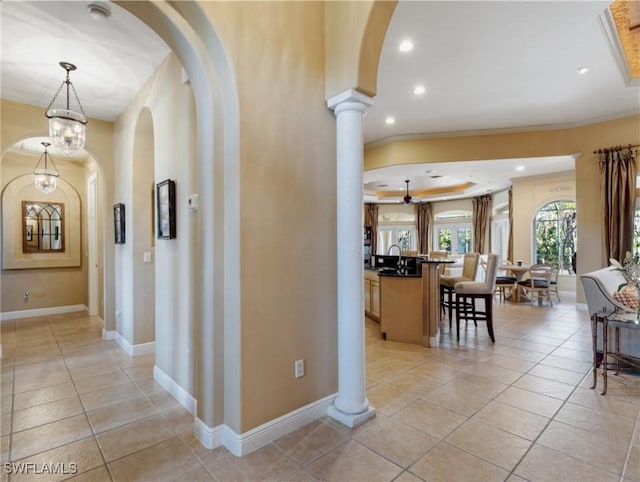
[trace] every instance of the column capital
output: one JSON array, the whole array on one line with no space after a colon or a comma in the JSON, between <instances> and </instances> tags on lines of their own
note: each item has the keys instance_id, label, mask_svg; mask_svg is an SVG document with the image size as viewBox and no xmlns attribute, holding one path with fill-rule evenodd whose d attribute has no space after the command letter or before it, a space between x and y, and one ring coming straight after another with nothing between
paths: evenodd
<instances>
[{"instance_id":1,"label":"column capital","mask_svg":"<svg viewBox=\"0 0 640 482\"><path fill-rule=\"evenodd\" d=\"M353 89L349 89L327 100L327 104L330 110L335 110L340 104L347 103L354 103L363 105L362 111L374 105L374 99Z\"/></svg>"}]
</instances>

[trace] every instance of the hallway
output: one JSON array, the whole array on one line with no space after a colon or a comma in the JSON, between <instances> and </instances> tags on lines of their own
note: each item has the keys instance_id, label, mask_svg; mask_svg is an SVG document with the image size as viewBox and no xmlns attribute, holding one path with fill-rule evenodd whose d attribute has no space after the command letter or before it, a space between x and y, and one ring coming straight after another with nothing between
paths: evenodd
<instances>
[{"instance_id":1,"label":"hallway","mask_svg":"<svg viewBox=\"0 0 640 482\"><path fill-rule=\"evenodd\" d=\"M352 431L324 417L238 460L223 447L211 451L203 448L192 435L192 416L153 380L153 356L130 358L113 342L102 341L100 321L82 314L59 315L2 324L2 461L48 464L68 472L62 476L14 474L9 477L3 464L2 480L60 480L78 473L74 480L179 480L256 481L260 480L437 481L545 480L550 481L640 481L640 375L628 373L610 377L607 396L590 389L591 334L587 314L566 301L552 308L496 302L496 345L491 345L484 326L461 328L461 344L452 343L449 333L442 334L441 348L433 349L382 341L376 324L367 319L367 394L378 415L376 419Z\"/></svg>"}]
</instances>

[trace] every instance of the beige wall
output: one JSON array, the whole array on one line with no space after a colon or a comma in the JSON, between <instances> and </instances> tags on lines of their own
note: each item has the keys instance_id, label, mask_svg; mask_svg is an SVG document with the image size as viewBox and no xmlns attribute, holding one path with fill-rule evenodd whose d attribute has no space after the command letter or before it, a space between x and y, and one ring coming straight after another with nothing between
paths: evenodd
<instances>
[{"instance_id":1,"label":"beige wall","mask_svg":"<svg viewBox=\"0 0 640 482\"><path fill-rule=\"evenodd\" d=\"M370 147L365 150L365 170L396 164L409 164L420 158L425 163L494 159L515 159L523 157L535 157L580 154L576 162L575 175L575 191L577 207L578 240L577 244L578 274L594 270L606 265L602 236L598 158L592 151L601 148L618 145L640 144L640 116L631 116L623 118L575 128L506 134L464 136L401 141ZM513 246L517 254L530 252L530 246ZM584 296L578 282L578 302L584 302Z\"/></svg>"},{"instance_id":2,"label":"beige wall","mask_svg":"<svg viewBox=\"0 0 640 482\"><path fill-rule=\"evenodd\" d=\"M33 180L32 171L39 157L6 152L2 158L0 169L0 189L3 193L2 199L3 219L3 257L8 258L18 257L23 264L30 264L30 258L39 258L33 265L47 264L49 257L53 262L71 266L36 269L3 269L0 276L1 292L0 296L1 304L0 311L4 313L14 311L87 304L86 289L87 273L81 243L81 229L80 206L84 204L84 185L85 179L83 163L73 162L57 159L56 163L60 176L58 191L47 196L40 194L32 186ZM40 254L38 255L22 254L21 235L21 201L61 201L65 206L65 253ZM15 239L16 254L6 247L13 246L9 238ZM18 184L27 186L18 190L6 188ZM25 300L23 295L26 290L31 296ZM9 265L10 260L3 259L3 266ZM7 225L7 221L12 222L13 231Z\"/></svg>"},{"instance_id":3,"label":"beige wall","mask_svg":"<svg viewBox=\"0 0 640 482\"><path fill-rule=\"evenodd\" d=\"M329 1L324 4L325 18L324 25L326 81L325 95L327 99L352 88L372 97L377 93L377 75L379 58L389 22L397 5L397 1L372 1L368 0L348 1Z\"/></svg>"},{"instance_id":4,"label":"beige wall","mask_svg":"<svg viewBox=\"0 0 640 482\"><path fill-rule=\"evenodd\" d=\"M320 2L214 2L202 4L218 30L234 64L240 98L241 267L242 357L242 432L337 391L336 262L336 210L335 121L324 101L324 5ZM298 380L293 377L294 361L298 359L306 359L306 375Z\"/></svg>"},{"instance_id":5,"label":"beige wall","mask_svg":"<svg viewBox=\"0 0 640 482\"><path fill-rule=\"evenodd\" d=\"M8 147L21 140L35 136L47 136L48 130L46 119L43 114L43 108L0 99L0 130L1 152L5 153ZM112 206L111 190L104 187L112 185L112 124L104 121L89 119L86 144L85 148L92 157L99 167L100 175L101 204L99 208L100 215L105 218L105 206ZM104 268L104 283L101 287L99 305L103 307L102 314L106 329L112 329L115 324L115 319L112 299L113 295L112 260L113 242L103 244L105 248L101 253L101 259L104 263L100 268ZM21 275L13 273L2 274L2 284L18 281L14 278ZM45 270L39 270L35 275L41 280L43 276L52 276L53 271ZM55 280L56 290L60 286L64 286L63 280L66 275L62 275ZM83 181L78 187L78 191L84 200L86 189ZM113 234L113 227L102 232L111 241ZM83 305L86 301L86 276L83 287ZM68 293L64 292L57 296L57 300L67 299ZM8 294L8 300L17 298L15 294ZM21 295L24 290L16 286L17 292ZM3 299L2 311L8 311L9 305L5 308ZM56 306L60 305L47 305L43 303L41 307ZM81 234L85 238L84 227ZM3 175L2 182L6 182ZM111 213L107 219L111 219ZM20 309L26 309L23 305Z\"/></svg>"}]
</instances>

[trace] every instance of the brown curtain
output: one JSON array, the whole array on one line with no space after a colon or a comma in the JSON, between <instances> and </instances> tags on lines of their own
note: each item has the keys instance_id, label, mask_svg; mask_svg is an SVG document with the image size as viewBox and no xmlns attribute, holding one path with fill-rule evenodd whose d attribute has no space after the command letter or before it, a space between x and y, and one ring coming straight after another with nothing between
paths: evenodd
<instances>
[{"instance_id":1,"label":"brown curtain","mask_svg":"<svg viewBox=\"0 0 640 482\"><path fill-rule=\"evenodd\" d=\"M431 204L427 202L427 203L416 203L417 225L418 247L418 254L428 254L430 250L429 248L430 234L432 226L432 209Z\"/></svg>"},{"instance_id":2,"label":"brown curtain","mask_svg":"<svg viewBox=\"0 0 640 482\"><path fill-rule=\"evenodd\" d=\"M482 254L487 253L488 241L486 235L491 213L491 205L492 197L489 195L484 195L473 198L473 232L474 230L473 246L474 252Z\"/></svg>"},{"instance_id":3,"label":"brown curtain","mask_svg":"<svg viewBox=\"0 0 640 482\"><path fill-rule=\"evenodd\" d=\"M604 212L604 232L606 259L611 258L622 261L627 251L632 252L635 208L636 168L634 152L630 149L618 150L609 150L605 149L603 157L599 162L601 187L601 202Z\"/></svg>"},{"instance_id":4,"label":"brown curtain","mask_svg":"<svg viewBox=\"0 0 640 482\"><path fill-rule=\"evenodd\" d=\"M509 231L508 240L507 255L507 259L512 261L514 260L513 245L513 193L511 187L508 192L508 203L509 201L508 210L508 215Z\"/></svg>"},{"instance_id":5,"label":"brown curtain","mask_svg":"<svg viewBox=\"0 0 640 482\"><path fill-rule=\"evenodd\" d=\"M378 205L374 203L365 203L365 225L371 226L371 250L372 255L377 254L377 237L378 215Z\"/></svg>"}]
</instances>

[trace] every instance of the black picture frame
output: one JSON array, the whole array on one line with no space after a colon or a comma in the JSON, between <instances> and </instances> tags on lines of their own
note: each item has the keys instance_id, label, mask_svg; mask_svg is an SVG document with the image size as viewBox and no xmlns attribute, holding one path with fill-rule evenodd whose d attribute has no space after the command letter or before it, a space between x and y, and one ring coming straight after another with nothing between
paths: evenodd
<instances>
[{"instance_id":1,"label":"black picture frame","mask_svg":"<svg viewBox=\"0 0 640 482\"><path fill-rule=\"evenodd\" d=\"M114 205L114 224L115 244L125 244L125 205L122 203L118 203Z\"/></svg>"},{"instance_id":2,"label":"black picture frame","mask_svg":"<svg viewBox=\"0 0 640 482\"><path fill-rule=\"evenodd\" d=\"M172 239L176 238L176 232L175 181L168 179L156 184L157 239Z\"/></svg>"}]
</instances>

